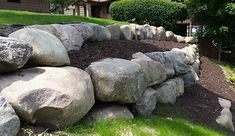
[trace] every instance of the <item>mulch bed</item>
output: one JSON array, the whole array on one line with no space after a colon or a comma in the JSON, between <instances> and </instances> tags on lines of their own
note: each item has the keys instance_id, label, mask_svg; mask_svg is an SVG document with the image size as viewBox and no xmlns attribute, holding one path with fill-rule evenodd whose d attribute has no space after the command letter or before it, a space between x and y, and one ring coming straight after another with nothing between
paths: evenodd
<instances>
[{"instance_id":1,"label":"mulch bed","mask_svg":"<svg viewBox=\"0 0 235 136\"><path fill-rule=\"evenodd\" d=\"M164 41L160 42L155 40L146 40L138 41L118 40L113 40L109 41L97 42L91 43L87 43L84 45L82 47L79 51L79 52L75 51L71 51L69 54L71 60L71 64L76 67L83 69L84 69L88 66L93 62L106 58L118 58L129 59L129 61L132 57L132 54L139 52L147 53L145 52L165 51L169 50L173 48L182 48L186 46L185 44L181 43L168 42Z\"/></svg>"}]
</instances>

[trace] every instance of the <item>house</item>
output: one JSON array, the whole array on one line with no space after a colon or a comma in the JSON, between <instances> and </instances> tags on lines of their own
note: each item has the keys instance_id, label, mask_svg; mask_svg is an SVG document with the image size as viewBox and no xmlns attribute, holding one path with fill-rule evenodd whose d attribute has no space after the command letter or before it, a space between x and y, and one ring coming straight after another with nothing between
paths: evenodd
<instances>
[{"instance_id":1,"label":"house","mask_svg":"<svg viewBox=\"0 0 235 136\"><path fill-rule=\"evenodd\" d=\"M7 9L20 10L27 11L40 12L49 13L50 11L49 4L48 0L0 0L0 9Z\"/></svg>"},{"instance_id":2,"label":"house","mask_svg":"<svg viewBox=\"0 0 235 136\"><path fill-rule=\"evenodd\" d=\"M65 14L72 15L76 15L90 17L107 18L111 18L110 14L109 13L109 8L110 4L115 0L79 0L79 1L75 3L71 6L70 6L66 9L65 10Z\"/></svg>"}]
</instances>

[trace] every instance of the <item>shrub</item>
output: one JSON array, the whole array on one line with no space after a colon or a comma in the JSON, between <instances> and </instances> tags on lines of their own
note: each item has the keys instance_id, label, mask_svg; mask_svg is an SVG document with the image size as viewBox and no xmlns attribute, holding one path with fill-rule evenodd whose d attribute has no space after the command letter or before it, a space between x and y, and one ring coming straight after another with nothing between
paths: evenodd
<instances>
[{"instance_id":1,"label":"shrub","mask_svg":"<svg viewBox=\"0 0 235 136\"><path fill-rule=\"evenodd\" d=\"M110 9L110 13L114 20L133 22L140 24L148 23L152 25L158 26L162 26L168 29L172 29L175 28L176 22L180 20L183 20L187 18L187 10L185 5L181 3L173 2L169 0L121 0L119 1L113 2L110 6L109 11Z\"/></svg>"}]
</instances>

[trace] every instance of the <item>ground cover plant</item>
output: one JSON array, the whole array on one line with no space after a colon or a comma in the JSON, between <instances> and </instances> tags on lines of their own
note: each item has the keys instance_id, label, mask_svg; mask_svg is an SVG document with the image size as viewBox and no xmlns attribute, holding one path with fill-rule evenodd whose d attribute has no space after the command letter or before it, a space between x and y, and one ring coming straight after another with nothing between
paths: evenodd
<instances>
[{"instance_id":1,"label":"ground cover plant","mask_svg":"<svg viewBox=\"0 0 235 136\"><path fill-rule=\"evenodd\" d=\"M235 84L235 66L227 63L221 63L223 62L219 63L221 67L225 73L226 79L230 82L234 84ZM235 87L232 87L234 91L235 91Z\"/></svg>"},{"instance_id":2,"label":"ground cover plant","mask_svg":"<svg viewBox=\"0 0 235 136\"><path fill-rule=\"evenodd\" d=\"M41 13L37 13L25 11L7 10L0 10L0 24L8 25L17 24L24 25L43 24L65 23L79 22L83 22L94 23L102 25L117 24L127 24L124 22L116 21L109 19L94 18L90 17L75 16L61 15L47 14Z\"/></svg>"}]
</instances>

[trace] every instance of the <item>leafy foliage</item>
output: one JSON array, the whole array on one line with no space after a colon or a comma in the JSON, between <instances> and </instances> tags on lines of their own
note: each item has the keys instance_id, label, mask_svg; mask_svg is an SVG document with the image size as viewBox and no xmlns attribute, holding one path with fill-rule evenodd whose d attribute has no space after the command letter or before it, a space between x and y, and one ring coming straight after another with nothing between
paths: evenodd
<instances>
[{"instance_id":1,"label":"leafy foliage","mask_svg":"<svg viewBox=\"0 0 235 136\"><path fill-rule=\"evenodd\" d=\"M235 47L235 0L186 0L186 4L188 8L189 13L191 17L195 22L206 25L205 34L205 36L213 38L214 41L219 45L223 45L224 48L228 48Z\"/></svg>"},{"instance_id":2,"label":"leafy foliage","mask_svg":"<svg viewBox=\"0 0 235 136\"><path fill-rule=\"evenodd\" d=\"M110 7L110 13L114 20L115 19L116 20L134 22L140 24L148 23L152 25L161 26L159 25L166 27L167 29L171 29L175 28L175 25L177 21L186 19L187 15L187 12L186 7L184 4L175 2L171 2L170 0L120 0L122 1L113 2Z\"/></svg>"}]
</instances>

